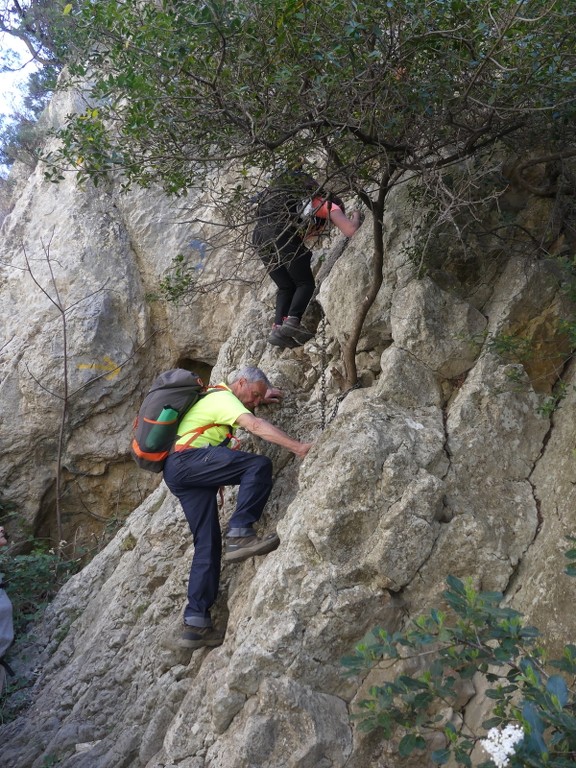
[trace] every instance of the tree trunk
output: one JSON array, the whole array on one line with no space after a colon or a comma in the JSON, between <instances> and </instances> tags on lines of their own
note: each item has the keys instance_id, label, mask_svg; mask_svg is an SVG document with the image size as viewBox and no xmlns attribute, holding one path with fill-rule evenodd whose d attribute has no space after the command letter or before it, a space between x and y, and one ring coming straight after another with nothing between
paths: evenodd
<instances>
[{"instance_id":1,"label":"tree trunk","mask_svg":"<svg viewBox=\"0 0 576 768\"><path fill-rule=\"evenodd\" d=\"M349 389L358 383L358 375L356 363L356 350L367 315L377 296L383 281L384 246L383 241L383 225L382 220L385 200L390 188L390 174L387 174L381 184L377 200L369 202L373 225L373 236L374 250L371 268L371 276L369 288L359 308L348 338L342 350L345 373L345 385Z\"/></svg>"}]
</instances>

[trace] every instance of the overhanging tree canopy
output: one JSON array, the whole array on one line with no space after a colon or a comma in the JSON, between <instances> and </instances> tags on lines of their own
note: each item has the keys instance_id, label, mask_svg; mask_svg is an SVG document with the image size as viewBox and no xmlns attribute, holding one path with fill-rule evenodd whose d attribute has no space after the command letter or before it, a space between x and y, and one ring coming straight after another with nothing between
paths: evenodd
<instances>
[{"instance_id":1,"label":"overhanging tree canopy","mask_svg":"<svg viewBox=\"0 0 576 768\"><path fill-rule=\"evenodd\" d=\"M266 168L320 151L327 158L326 175L336 177L338 186L357 192L373 216L375 253L373 291L355 329L351 329L351 345L356 343L364 317L380 285L383 253L382 216L389 189L408 174L430 175L461 159L479 154L500 140L508 141L518 156L543 144L548 155L556 157L574 153L576 9L561 0L414 0L328 0L322 4L301 0L210 0L193 4L176 0L145 4L138 0L106 0L66 6L74 33L69 46L71 82L81 81L91 101L84 114L71 116L61 135L62 149L49 157L49 178L58 179L63 168L72 168L83 178L98 179L112 170L121 170L127 183L160 183L168 193L180 195L203 180L207 171L236 159L239 167ZM353 348L346 361L349 382L355 377Z\"/></svg>"},{"instance_id":2,"label":"overhanging tree canopy","mask_svg":"<svg viewBox=\"0 0 576 768\"><path fill-rule=\"evenodd\" d=\"M300 155L316 145L331 151L354 183L379 182L382 170L394 165L415 169L465 156L501 136L545 128L562 143L566 125L575 115L576 41L576 11L564 3L539 0L439 0L375 3L332 0L322 4L296 0L185 3L107 0L81 4L75 12L75 51L92 52L74 55L73 74L92 79L90 94L97 106L72 119L64 135L64 154L92 177L119 165L132 181L161 181L169 191L178 193L197 180L199 167L236 157L254 165L273 154Z\"/></svg>"}]
</instances>

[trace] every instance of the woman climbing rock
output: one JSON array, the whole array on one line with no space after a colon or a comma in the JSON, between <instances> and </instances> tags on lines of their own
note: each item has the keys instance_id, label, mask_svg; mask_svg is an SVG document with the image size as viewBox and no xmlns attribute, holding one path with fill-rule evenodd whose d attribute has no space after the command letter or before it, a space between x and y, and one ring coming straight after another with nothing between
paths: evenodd
<instances>
[{"instance_id":1,"label":"woman climbing rock","mask_svg":"<svg viewBox=\"0 0 576 768\"><path fill-rule=\"evenodd\" d=\"M280 174L259 197L256 224L253 234L253 244L277 287L274 326L267 340L272 344L281 347L292 347L302 345L315 335L301 325L301 319L315 291L315 282L311 267L312 253L307 244L317 239L330 221L347 237L351 237L362 223L360 210L355 210L349 219L345 214L344 205L339 198L323 191L316 179L299 169L295 169Z\"/></svg>"}]
</instances>

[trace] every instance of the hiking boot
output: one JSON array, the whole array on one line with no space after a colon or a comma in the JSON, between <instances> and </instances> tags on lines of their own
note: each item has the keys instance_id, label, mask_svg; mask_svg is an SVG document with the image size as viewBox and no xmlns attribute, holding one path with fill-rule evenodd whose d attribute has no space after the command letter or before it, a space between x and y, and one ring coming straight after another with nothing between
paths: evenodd
<instances>
[{"instance_id":1,"label":"hiking boot","mask_svg":"<svg viewBox=\"0 0 576 768\"><path fill-rule=\"evenodd\" d=\"M299 319L289 316L284 321L281 327L276 329L275 333L279 336L294 341L298 345L303 345L316 335L302 326Z\"/></svg>"},{"instance_id":2,"label":"hiking boot","mask_svg":"<svg viewBox=\"0 0 576 768\"><path fill-rule=\"evenodd\" d=\"M224 639L224 633L212 627L198 627L189 625L185 625L180 636L176 641L176 645L180 648L195 649L202 647L215 647L221 645Z\"/></svg>"},{"instance_id":3,"label":"hiking boot","mask_svg":"<svg viewBox=\"0 0 576 768\"><path fill-rule=\"evenodd\" d=\"M271 332L268 337L268 343L281 348L293 348L301 345L293 339L287 336L280 334L280 330L281 326L275 326Z\"/></svg>"},{"instance_id":4,"label":"hiking boot","mask_svg":"<svg viewBox=\"0 0 576 768\"><path fill-rule=\"evenodd\" d=\"M264 555L274 550L279 546L280 541L276 532L262 537L254 535L242 537L227 537L223 559L228 562L240 562L253 556Z\"/></svg>"}]
</instances>

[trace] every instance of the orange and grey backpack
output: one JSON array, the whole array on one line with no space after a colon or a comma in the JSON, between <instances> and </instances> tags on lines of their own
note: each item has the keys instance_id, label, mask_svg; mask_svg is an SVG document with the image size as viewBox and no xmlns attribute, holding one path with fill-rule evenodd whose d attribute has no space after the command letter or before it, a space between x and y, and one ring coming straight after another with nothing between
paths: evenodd
<instances>
[{"instance_id":1,"label":"orange and grey backpack","mask_svg":"<svg viewBox=\"0 0 576 768\"><path fill-rule=\"evenodd\" d=\"M131 445L131 453L138 466L151 472L158 473L162 471L166 460L178 436L178 427L183 417L202 397L218 388L207 389L202 380L197 374L184 369L171 369L160 374L154 381L143 401L134 423L134 433ZM195 431L198 434L214 425L212 424Z\"/></svg>"}]
</instances>

